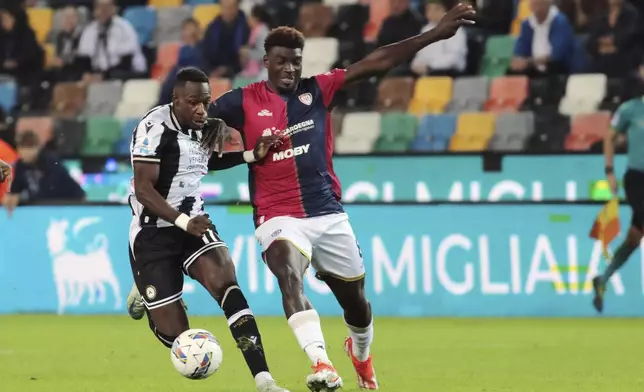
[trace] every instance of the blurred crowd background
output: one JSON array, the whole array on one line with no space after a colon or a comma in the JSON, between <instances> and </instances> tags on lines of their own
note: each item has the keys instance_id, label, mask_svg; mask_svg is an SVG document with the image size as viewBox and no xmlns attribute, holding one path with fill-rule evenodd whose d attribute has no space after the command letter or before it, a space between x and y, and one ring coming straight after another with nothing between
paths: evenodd
<instances>
[{"instance_id":1,"label":"blurred crowd background","mask_svg":"<svg viewBox=\"0 0 644 392\"><path fill-rule=\"evenodd\" d=\"M82 200L85 194L58 159L79 158L87 169L95 161L103 168L106 157L127 158L132 130L142 114L155 105L170 102L173 76L180 67L197 66L210 75L214 99L230 89L265 79L263 41L270 29L280 25L296 26L307 38L304 54L304 77L351 64L377 48L431 29L455 2L451 0L330 0L318 1L296 0L0 0L0 159L15 163L16 179L8 205L46 199ZM477 153L484 151L535 153L600 151L600 142L609 127L611 113L625 100L642 95L641 82L644 71L644 1L635 0L469 0L478 11L477 24L460 30L453 38L425 48L406 63L383 76L350 86L336 97L334 116L337 154Z\"/></svg>"}]
</instances>

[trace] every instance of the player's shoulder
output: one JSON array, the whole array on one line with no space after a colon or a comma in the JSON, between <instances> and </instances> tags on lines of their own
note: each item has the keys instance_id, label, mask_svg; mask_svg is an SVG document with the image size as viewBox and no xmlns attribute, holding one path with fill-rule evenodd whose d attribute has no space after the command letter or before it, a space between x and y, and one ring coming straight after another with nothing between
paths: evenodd
<instances>
[{"instance_id":1,"label":"player's shoulder","mask_svg":"<svg viewBox=\"0 0 644 392\"><path fill-rule=\"evenodd\" d=\"M166 129L172 129L171 125L176 122L172 113L170 104L156 106L150 110L140 119L138 127L143 127L149 131L151 130L162 131Z\"/></svg>"},{"instance_id":2,"label":"player's shoulder","mask_svg":"<svg viewBox=\"0 0 644 392\"><path fill-rule=\"evenodd\" d=\"M641 97L639 98L635 98L625 101L619 105L618 109L617 107L617 112L623 113L635 107L642 105L644 106L644 103Z\"/></svg>"}]
</instances>

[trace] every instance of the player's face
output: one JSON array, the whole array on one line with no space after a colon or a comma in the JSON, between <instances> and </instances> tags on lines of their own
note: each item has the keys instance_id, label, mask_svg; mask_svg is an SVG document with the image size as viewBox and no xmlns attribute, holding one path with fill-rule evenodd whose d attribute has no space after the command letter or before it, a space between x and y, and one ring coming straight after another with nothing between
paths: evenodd
<instances>
[{"instance_id":1,"label":"player's face","mask_svg":"<svg viewBox=\"0 0 644 392\"><path fill-rule=\"evenodd\" d=\"M193 129L203 129L207 116L207 109L211 99L211 93L209 83L198 83L188 82L183 87L175 89L175 93L173 99L175 114L182 126L187 126Z\"/></svg>"},{"instance_id":2,"label":"player's face","mask_svg":"<svg viewBox=\"0 0 644 392\"><path fill-rule=\"evenodd\" d=\"M273 47L264 58L265 65L268 71L268 78L272 86L276 88L281 92L290 92L295 89L300 80L302 71L302 49L293 49L282 47Z\"/></svg>"}]
</instances>

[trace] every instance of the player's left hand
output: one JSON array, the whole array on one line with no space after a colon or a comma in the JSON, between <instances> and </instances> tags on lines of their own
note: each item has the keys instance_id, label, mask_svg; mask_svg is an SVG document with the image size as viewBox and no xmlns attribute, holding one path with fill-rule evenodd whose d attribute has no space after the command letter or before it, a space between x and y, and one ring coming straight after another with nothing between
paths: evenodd
<instances>
[{"instance_id":1,"label":"player's left hand","mask_svg":"<svg viewBox=\"0 0 644 392\"><path fill-rule=\"evenodd\" d=\"M444 40L453 37L461 26L466 25L471 25L475 24L474 20L476 13L471 5L468 5L460 3L448 11L446 15L442 18L434 29L433 29L439 40Z\"/></svg>"},{"instance_id":2,"label":"player's left hand","mask_svg":"<svg viewBox=\"0 0 644 392\"><path fill-rule=\"evenodd\" d=\"M282 141L280 135L271 135L269 136L263 136L258 139L255 147L253 152L255 159L259 161L265 157L268 153L271 147L281 145Z\"/></svg>"}]
</instances>

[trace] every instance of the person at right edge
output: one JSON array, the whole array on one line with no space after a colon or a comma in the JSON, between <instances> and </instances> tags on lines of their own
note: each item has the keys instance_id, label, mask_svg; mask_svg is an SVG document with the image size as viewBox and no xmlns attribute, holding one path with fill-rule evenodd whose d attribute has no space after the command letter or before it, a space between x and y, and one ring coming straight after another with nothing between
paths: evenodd
<instances>
[{"instance_id":1,"label":"person at right edge","mask_svg":"<svg viewBox=\"0 0 644 392\"><path fill-rule=\"evenodd\" d=\"M593 279L594 294L593 305L598 312L603 312L606 285L613 274L622 267L638 247L643 236L644 216L644 152L642 148L644 144L644 96L639 96L623 103L615 113L611 122L611 129L604 138L603 146L605 158L605 172L613 195L617 195L618 184L614 171L614 140L625 136L628 142L627 169L623 179L624 190L627 201L632 210L631 224L624 242L616 250L612 260L603 273Z\"/></svg>"}]
</instances>

